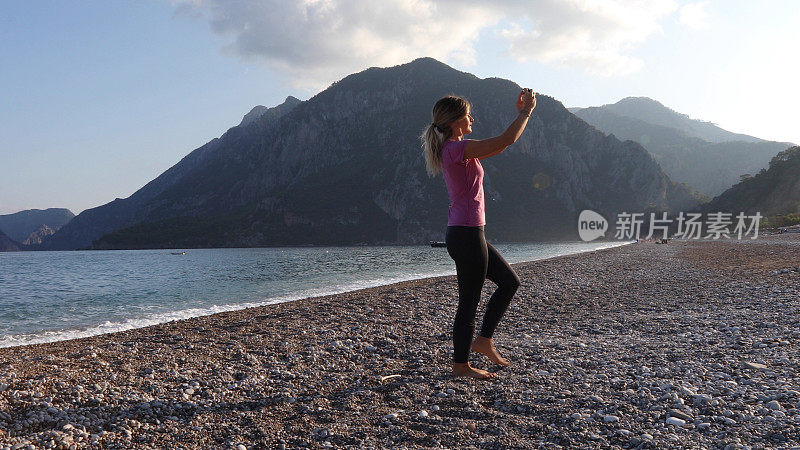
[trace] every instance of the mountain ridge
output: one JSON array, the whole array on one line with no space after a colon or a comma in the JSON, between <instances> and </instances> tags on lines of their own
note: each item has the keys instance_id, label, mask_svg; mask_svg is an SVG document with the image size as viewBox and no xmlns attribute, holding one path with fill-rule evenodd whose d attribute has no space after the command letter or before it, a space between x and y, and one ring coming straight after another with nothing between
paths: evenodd
<instances>
[{"instance_id":1,"label":"mountain ridge","mask_svg":"<svg viewBox=\"0 0 800 450\"><path fill-rule=\"evenodd\" d=\"M754 173L766 167L769 159L792 144L768 141L749 136L732 133L714 126L718 136L737 137L747 137L749 141L710 142L692 134L690 129L670 127L668 123L680 122L685 119L695 124L709 124L691 119L664 106L654 100L638 98L636 102L619 102L601 107L573 108L575 114L605 133L613 134L621 139L629 139L640 143L653 155L671 179L691 185L711 198L721 193L739 181L741 175ZM644 111L637 115L629 109L627 115L619 114L615 109L620 103L629 108L638 104L647 104L649 109L657 108L661 116L667 115L672 119L655 120Z\"/></svg>"},{"instance_id":2,"label":"mountain ridge","mask_svg":"<svg viewBox=\"0 0 800 450\"><path fill-rule=\"evenodd\" d=\"M58 229L74 218L75 216L69 209L63 208L49 208L45 209L31 209L19 211L15 213L0 215L0 228L6 235L17 243L24 242L33 233L40 229L43 225L53 229Z\"/></svg>"},{"instance_id":3,"label":"mountain ridge","mask_svg":"<svg viewBox=\"0 0 800 450\"><path fill-rule=\"evenodd\" d=\"M742 141L747 142L762 142L766 140L744 134L731 132L721 128L712 122L698 119L693 119L688 115L669 108L657 100L647 97L626 97L616 102L597 107L579 108L568 108L574 113L584 110L597 108L609 111L619 116L635 119L652 124L680 130L685 136L698 138L708 142Z\"/></svg>"},{"instance_id":4,"label":"mountain ridge","mask_svg":"<svg viewBox=\"0 0 800 450\"><path fill-rule=\"evenodd\" d=\"M513 104L520 87L511 81L497 78L481 79L426 57L399 66L367 69L334 82L329 88L275 115L263 114L244 125L235 127L190 154L128 198L90 210L85 220L78 217L49 240L78 247L123 248L296 245L405 244L440 239L446 222L447 196L442 178L429 179L425 174L418 136L430 119L430 108L440 96L455 92L471 100L478 122L474 137L480 139L501 133L516 114ZM590 207L603 212L623 208L674 208L698 203L689 190L671 182L641 145L604 135L570 113L554 98L542 94L525 133L517 143L500 155L484 160L488 221L496 226L493 238L506 241L563 238L566 224L575 224L579 210ZM534 188L533 178L550 180L545 188ZM104 231L94 224L105 223Z\"/></svg>"},{"instance_id":5,"label":"mountain ridge","mask_svg":"<svg viewBox=\"0 0 800 450\"><path fill-rule=\"evenodd\" d=\"M245 126L257 120L266 114L272 114L279 116L290 110L302 102L302 101L290 95L285 98L284 102L274 107L267 107L262 105L258 105L251 109L242 119L238 126Z\"/></svg>"}]
</instances>

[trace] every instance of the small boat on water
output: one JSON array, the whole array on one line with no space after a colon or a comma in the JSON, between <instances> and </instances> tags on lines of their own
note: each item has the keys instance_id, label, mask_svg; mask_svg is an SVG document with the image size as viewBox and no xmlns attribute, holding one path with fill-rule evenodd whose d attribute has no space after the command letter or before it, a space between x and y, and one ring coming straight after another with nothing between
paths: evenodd
<instances>
[{"instance_id":1,"label":"small boat on water","mask_svg":"<svg viewBox=\"0 0 800 450\"><path fill-rule=\"evenodd\" d=\"M437 241L430 241L431 248L432 247L446 247L446 243L445 242Z\"/></svg>"},{"instance_id":2,"label":"small boat on water","mask_svg":"<svg viewBox=\"0 0 800 450\"><path fill-rule=\"evenodd\" d=\"M186 253L186 251L182 251L184 252L171 252L172 255L185 255Z\"/></svg>"}]
</instances>

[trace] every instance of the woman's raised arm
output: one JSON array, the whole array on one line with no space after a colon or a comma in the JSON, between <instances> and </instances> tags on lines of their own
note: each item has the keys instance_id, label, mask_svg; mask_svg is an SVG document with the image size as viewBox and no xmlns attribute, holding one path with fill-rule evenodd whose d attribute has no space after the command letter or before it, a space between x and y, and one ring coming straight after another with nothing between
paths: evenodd
<instances>
[{"instance_id":1,"label":"woman's raised arm","mask_svg":"<svg viewBox=\"0 0 800 450\"><path fill-rule=\"evenodd\" d=\"M532 111L536 105L535 93L530 89L523 89L518 98L516 104L518 112L518 116L502 134L491 138L480 140L470 140L466 145L464 151L464 159L475 158L482 159L499 153L518 140L525 128Z\"/></svg>"}]
</instances>

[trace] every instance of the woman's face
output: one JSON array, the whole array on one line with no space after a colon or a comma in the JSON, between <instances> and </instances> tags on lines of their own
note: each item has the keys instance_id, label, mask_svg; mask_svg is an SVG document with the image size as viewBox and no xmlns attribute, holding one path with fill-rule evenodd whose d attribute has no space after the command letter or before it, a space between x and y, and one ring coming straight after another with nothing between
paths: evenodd
<instances>
[{"instance_id":1,"label":"woman's face","mask_svg":"<svg viewBox=\"0 0 800 450\"><path fill-rule=\"evenodd\" d=\"M472 132L472 123L474 122L474 118L471 116L471 112L468 106L465 116L451 124L451 128L453 132L453 136L459 136L468 134Z\"/></svg>"}]
</instances>

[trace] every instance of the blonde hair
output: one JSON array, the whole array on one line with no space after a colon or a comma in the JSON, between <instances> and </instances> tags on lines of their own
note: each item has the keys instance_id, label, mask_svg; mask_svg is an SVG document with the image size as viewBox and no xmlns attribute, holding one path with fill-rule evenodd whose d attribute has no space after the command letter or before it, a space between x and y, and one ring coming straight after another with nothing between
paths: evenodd
<instances>
[{"instance_id":1,"label":"blonde hair","mask_svg":"<svg viewBox=\"0 0 800 450\"><path fill-rule=\"evenodd\" d=\"M470 108L470 104L466 99L459 97L450 95L440 99L435 103L432 113L432 123L426 127L420 137L422 142L423 152L426 163L426 169L429 176L434 176L441 171L442 157L442 148L445 142L452 136L451 123L460 119L465 116Z\"/></svg>"}]
</instances>

